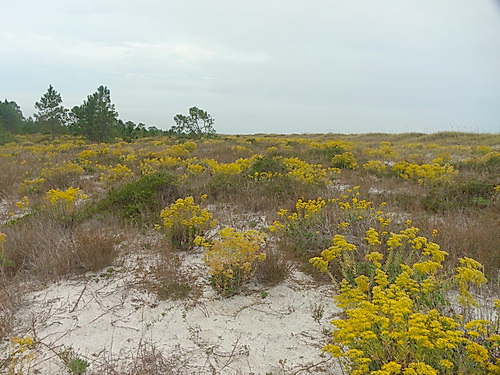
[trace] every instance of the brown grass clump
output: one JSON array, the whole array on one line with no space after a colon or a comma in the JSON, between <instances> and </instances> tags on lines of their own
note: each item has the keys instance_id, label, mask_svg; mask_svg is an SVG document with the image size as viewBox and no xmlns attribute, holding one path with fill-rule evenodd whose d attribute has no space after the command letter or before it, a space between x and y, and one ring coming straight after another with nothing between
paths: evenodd
<instances>
[{"instance_id":1,"label":"brown grass clump","mask_svg":"<svg viewBox=\"0 0 500 375\"><path fill-rule=\"evenodd\" d=\"M111 360L102 363L89 373L91 375L139 375L162 374L171 374L178 373L179 368L183 363L176 359L175 356L171 358L167 358L162 351L157 348L154 344L142 341L139 344L136 350L130 356L130 361L124 366L119 366Z\"/></svg>"},{"instance_id":2,"label":"brown grass clump","mask_svg":"<svg viewBox=\"0 0 500 375\"><path fill-rule=\"evenodd\" d=\"M16 300L16 294L11 290L12 288L0 272L0 341L1 341L10 334L13 326Z\"/></svg>"},{"instance_id":3,"label":"brown grass clump","mask_svg":"<svg viewBox=\"0 0 500 375\"><path fill-rule=\"evenodd\" d=\"M7 235L4 247L4 252L7 259L13 263L13 267L9 267L4 271L10 276L26 272L32 278L44 282L55 280L72 273L78 273L97 270L112 264L118 253L114 246L116 241L113 234L117 231L108 223L95 221L81 227L76 227L49 215L33 215L5 228L4 231Z\"/></svg>"},{"instance_id":4,"label":"brown grass clump","mask_svg":"<svg viewBox=\"0 0 500 375\"><path fill-rule=\"evenodd\" d=\"M119 253L115 245L117 241L115 233L119 231L112 225L105 226L98 221L77 229L74 234L74 238L71 251L74 255L80 266L86 271L97 271L105 267L113 264Z\"/></svg>"},{"instance_id":5,"label":"brown grass clump","mask_svg":"<svg viewBox=\"0 0 500 375\"><path fill-rule=\"evenodd\" d=\"M260 283L266 286L275 286L285 281L289 277L292 270L292 261L290 258L290 254L284 253L274 249L266 251L266 259L263 261L258 263L255 273L256 280Z\"/></svg>"},{"instance_id":6,"label":"brown grass clump","mask_svg":"<svg viewBox=\"0 0 500 375\"><path fill-rule=\"evenodd\" d=\"M181 258L181 253L173 251L170 244L164 238L158 239L158 238L146 244L147 250L152 252L148 257L152 264L142 264L142 272L138 285L148 292L155 294L159 300L173 299L172 300L182 299L195 296L197 291L194 285L195 276L181 270L182 261Z\"/></svg>"},{"instance_id":7,"label":"brown grass clump","mask_svg":"<svg viewBox=\"0 0 500 375\"><path fill-rule=\"evenodd\" d=\"M11 274L27 271L31 277L44 282L55 279L68 274L76 265L76 261L71 250L71 229L49 216L32 216L17 224L6 227L4 231L7 235L4 247L5 256L15 265L6 270Z\"/></svg>"}]
</instances>

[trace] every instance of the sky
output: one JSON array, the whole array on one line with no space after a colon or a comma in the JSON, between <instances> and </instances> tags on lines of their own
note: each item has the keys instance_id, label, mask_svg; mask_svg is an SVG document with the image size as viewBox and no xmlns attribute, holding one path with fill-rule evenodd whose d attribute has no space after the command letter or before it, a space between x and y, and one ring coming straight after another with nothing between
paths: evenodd
<instances>
[{"instance_id":1,"label":"sky","mask_svg":"<svg viewBox=\"0 0 500 375\"><path fill-rule=\"evenodd\" d=\"M64 107L79 105L102 84L110 88L112 101L122 120L169 129L176 113L187 114L189 108L195 106L209 112L215 119L214 127L219 133L232 134L276 133L333 133L470 131L500 133L500 0L198 0L134 0L18 0L14 1L0 0L0 99L16 100L27 118L35 112L34 104L46 92L50 83L62 95Z\"/></svg>"}]
</instances>

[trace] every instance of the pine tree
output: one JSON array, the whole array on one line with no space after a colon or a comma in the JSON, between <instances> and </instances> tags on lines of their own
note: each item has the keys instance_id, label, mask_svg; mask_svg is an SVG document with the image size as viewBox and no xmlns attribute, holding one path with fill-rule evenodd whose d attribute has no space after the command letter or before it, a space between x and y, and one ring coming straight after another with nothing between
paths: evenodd
<instances>
[{"instance_id":1,"label":"pine tree","mask_svg":"<svg viewBox=\"0 0 500 375\"><path fill-rule=\"evenodd\" d=\"M101 142L110 141L115 134L118 120L118 114L115 110L115 106L111 103L110 91L107 87L100 85L96 92L91 95L87 96L87 100L80 106L75 106L72 110L72 114L76 121L74 125L78 133L83 135L92 141Z\"/></svg>"},{"instance_id":2,"label":"pine tree","mask_svg":"<svg viewBox=\"0 0 500 375\"><path fill-rule=\"evenodd\" d=\"M68 123L68 110L63 107L61 95L54 89L52 85L49 85L47 92L40 98L40 101L36 102L34 106L39 112L34 114L36 121L42 130L47 129L50 133L55 134L62 131L63 127Z\"/></svg>"}]
</instances>

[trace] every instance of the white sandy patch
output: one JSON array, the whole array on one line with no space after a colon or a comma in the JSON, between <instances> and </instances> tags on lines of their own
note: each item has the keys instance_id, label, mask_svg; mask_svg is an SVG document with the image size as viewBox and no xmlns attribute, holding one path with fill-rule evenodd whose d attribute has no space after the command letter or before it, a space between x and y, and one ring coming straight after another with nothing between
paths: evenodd
<instances>
[{"instance_id":1,"label":"white sandy patch","mask_svg":"<svg viewBox=\"0 0 500 375\"><path fill-rule=\"evenodd\" d=\"M323 355L320 348L328 342L331 327L328 322L339 312L331 300L332 288L328 286L319 286L298 271L286 282L270 289L257 291L249 295L239 295L223 299L215 294L204 277L199 254L185 255L183 269L200 274L201 296L196 300L158 301L155 296L134 287L147 268L137 266L137 254L132 263L108 273L87 275L85 279L72 280L55 283L42 290L27 295L24 307L18 313L19 325L18 336L34 336L42 343L36 362L42 374L67 374L61 361L50 348L57 352L69 346L81 357L92 364L90 370L96 369L105 362L114 361L116 366L126 366L142 344L153 344L172 364L173 374L274 374L310 373L341 374L339 367L329 355Z\"/></svg>"}]
</instances>

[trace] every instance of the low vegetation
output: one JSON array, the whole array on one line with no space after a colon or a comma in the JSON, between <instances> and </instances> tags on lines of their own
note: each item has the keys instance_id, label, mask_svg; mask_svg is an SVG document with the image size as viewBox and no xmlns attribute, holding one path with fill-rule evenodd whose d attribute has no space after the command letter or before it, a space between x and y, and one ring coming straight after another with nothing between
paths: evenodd
<instances>
[{"instance_id":1,"label":"low vegetation","mask_svg":"<svg viewBox=\"0 0 500 375\"><path fill-rule=\"evenodd\" d=\"M499 301L479 306L475 298L482 293L487 296L500 285L500 265L498 231L500 224L500 136L462 133L411 134L313 135L291 136L268 135L189 137L180 129L176 136L132 139L110 143L98 143L68 135L48 138L44 135L1 135L0 158L0 223L0 338L9 343L7 356L0 357L0 370L9 373L29 373L32 349L41 344L32 337L11 337L19 294L12 290L28 290L63 278L111 268L135 251L132 245L138 236L162 239L151 246L159 261L149 268L152 277L138 284L144 293L153 292L159 299L196 298L196 285L179 271L185 252L203 251L207 279L222 299L244 292L251 283L262 286L275 285L286 279L293 268L311 274L318 283L332 282L336 303L345 313L333 323L331 341L323 350L338 359L349 374L492 374L500 372ZM70 373L85 373L90 364L69 349L58 352ZM263 222L244 221L245 212L263 216ZM180 116L178 126L194 126L189 118ZM229 220L228 208L235 212L238 220ZM489 310L489 319L476 317ZM193 110L192 117L207 115ZM156 365L166 369L170 365L163 362Z\"/></svg>"}]
</instances>

